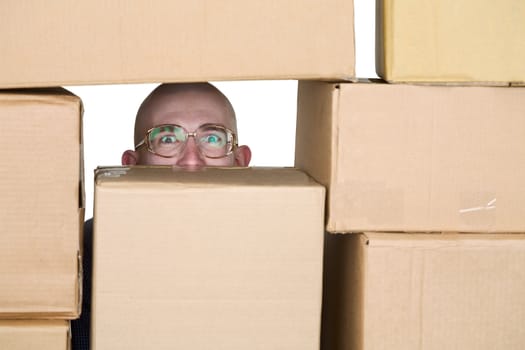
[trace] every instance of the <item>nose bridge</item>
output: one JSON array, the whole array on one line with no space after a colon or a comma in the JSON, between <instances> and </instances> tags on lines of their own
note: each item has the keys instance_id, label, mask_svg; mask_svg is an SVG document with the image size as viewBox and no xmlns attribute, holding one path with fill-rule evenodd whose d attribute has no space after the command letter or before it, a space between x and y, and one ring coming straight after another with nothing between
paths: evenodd
<instances>
[{"instance_id":1,"label":"nose bridge","mask_svg":"<svg viewBox=\"0 0 525 350\"><path fill-rule=\"evenodd\" d=\"M201 151L198 144L196 137L196 132L188 132L186 142L180 158L177 165L204 165L204 156ZM192 138L192 140L189 139Z\"/></svg>"},{"instance_id":2,"label":"nose bridge","mask_svg":"<svg viewBox=\"0 0 525 350\"><path fill-rule=\"evenodd\" d=\"M198 149L199 147L196 136L196 133L194 132L189 132L188 131L184 149L183 151L185 152L189 149Z\"/></svg>"},{"instance_id":3,"label":"nose bridge","mask_svg":"<svg viewBox=\"0 0 525 350\"><path fill-rule=\"evenodd\" d=\"M188 145L191 143L192 145L191 148L195 148L200 154L200 147L199 143L197 139L197 132L195 131L193 132L187 132L186 142L184 151L186 151L188 149ZM190 139L192 139L192 141L190 142Z\"/></svg>"},{"instance_id":4,"label":"nose bridge","mask_svg":"<svg viewBox=\"0 0 525 350\"><path fill-rule=\"evenodd\" d=\"M194 130L196 131L186 133L186 142L185 148L187 148L189 141L190 143L190 138L194 139L192 141L194 147L196 148L200 155L204 156L203 151L201 148L201 144L198 139L198 130Z\"/></svg>"},{"instance_id":5,"label":"nose bridge","mask_svg":"<svg viewBox=\"0 0 525 350\"><path fill-rule=\"evenodd\" d=\"M195 141L196 139L197 131L193 131L195 132L187 132L187 137L189 140L189 137L193 137Z\"/></svg>"}]
</instances>

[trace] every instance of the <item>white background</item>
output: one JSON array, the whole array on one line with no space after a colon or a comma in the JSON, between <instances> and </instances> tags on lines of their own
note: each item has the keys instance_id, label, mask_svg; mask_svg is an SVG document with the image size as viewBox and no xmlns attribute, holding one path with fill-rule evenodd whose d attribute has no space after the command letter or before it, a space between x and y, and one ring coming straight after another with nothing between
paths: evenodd
<instances>
[{"instance_id":1,"label":"white background","mask_svg":"<svg viewBox=\"0 0 525 350\"><path fill-rule=\"evenodd\" d=\"M239 135L239 143L249 145L252 151L252 161L250 165L257 166L294 166L297 81L241 81L239 82L213 82L230 100L234 107L237 115ZM120 165L122 152L127 149L133 149L133 131L136 112L141 102L157 84L130 84L124 85L75 86L67 88L81 98L84 104L84 146L86 197L86 219L92 217L93 201L93 170L100 165ZM356 65L356 76L366 78L375 77L375 0L354 0L355 13Z\"/></svg>"}]
</instances>

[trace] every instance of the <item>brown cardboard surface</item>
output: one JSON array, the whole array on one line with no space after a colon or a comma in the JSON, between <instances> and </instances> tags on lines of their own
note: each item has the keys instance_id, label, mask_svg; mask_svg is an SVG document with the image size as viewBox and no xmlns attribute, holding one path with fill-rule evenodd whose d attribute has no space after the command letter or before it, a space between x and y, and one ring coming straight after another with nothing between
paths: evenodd
<instances>
[{"instance_id":1,"label":"brown cardboard surface","mask_svg":"<svg viewBox=\"0 0 525 350\"><path fill-rule=\"evenodd\" d=\"M523 298L525 291L525 234L434 234L366 233L343 235L326 234L325 267L325 279L324 288L322 349L338 350L343 349L367 350L386 349L428 350L449 349L521 349L525 340L522 324L525 320L525 302Z\"/></svg>"},{"instance_id":2,"label":"brown cardboard surface","mask_svg":"<svg viewBox=\"0 0 525 350\"><path fill-rule=\"evenodd\" d=\"M212 343L214 349L318 349L320 332L324 202L325 190L304 173L292 168L211 168L191 172L164 167L100 168L96 174L95 197L92 341L93 349L209 349Z\"/></svg>"},{"instance_id":3,"label":"brown cardboard surface","mask_svg":"<svg viewBox=\"0 0 525 350\"><path fill-rule=\"evenodd\" d=\"M70 330L68 321L62 321L58 320L54 321L18 320L0 320L0 348L11 350L66 350L70 349Z\"/></svg>"},{"instance_id":4,"label":"brown cardboard surface","mask_svg":"<svg viewBox=\"0 0 525 350\"><path fill-rule=\"evenodd\" d=\"M491 0L431 0L427 1L413 0L396 1L392 0L381 0L377 2L376 35L376 69L379 76L391 82L424 82L441 83L448 82L465 83L474 82L486 84L505 84L525 81L525 45L522 39L525 35L525 2L517 0L503 0L495 2Z\"/></svg>"},{"instance_id":5,"label":"brown cardboard surface","mask_svg":"<svg viewBox=\"0 0 525 350\"><path fill-rule=\"evenodd\" d=\"M351 79L355 76L353 0L299 0L277 1L234 0L218 1L198 0L194 1L168 0L159 1L135 0L120 2L97 0L67 2L56 0L42 2L10 1L0 3L0 13L7 14L0 18L0 38L2 57L0 68L0 87L75 85L88 84L260 79Z\"/></svg>"},{"instance_id":6,"label":"brown cardboard surface","mask_svg":"<svg viewBox=\"0 0 525 350\"><path fill-rule=\"evenodd\" d=\"M41 89L35 90L0 91L0 158L3 162L0 173L0 318L76 318L79 313L79 284L81 279L79 270L80 236L84 205L81 168L81 116L82 106L79 98L62 89Z\"/></svg>"},{"instance_id":7,"label":"brown cardboard surface","mask_svg":"<svg viewBox=\"0 0 525 350\"><path fill-rule=\"evenodd\" d=\"M304 170L328 188L327 213L327 229L331 232L395 231L525 232L525 207L521 204L525 194L525 166L521 160L525 158L525 89L514 87L460 87L397 85L376 83L334 84L315 82L300 82L298 93L298 113L296 151L296 166Z\"/></svg>"}]
</instances>

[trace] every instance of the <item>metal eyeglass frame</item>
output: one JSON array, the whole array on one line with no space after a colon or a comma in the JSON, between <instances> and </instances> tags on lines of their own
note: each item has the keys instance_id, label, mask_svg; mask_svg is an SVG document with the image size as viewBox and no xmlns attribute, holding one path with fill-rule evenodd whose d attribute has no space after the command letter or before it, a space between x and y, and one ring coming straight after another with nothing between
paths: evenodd
<instances>
[{"instance_id":1,"label":"metal eyeglass frame","mask_svg":"<svg viewBox=\"0 0 525 350\"><path fill-rule=\"evenodd\" d=\"M227 144L231 144L230 149L225 155L217 157L208 156L201 151L200 147L198 147L200 152L207 158L216 159L224 158L233 153L238 146L236 134L231 130L227 128L222 125L210 123L205 124L201 125L193 132L188 132L187 129L180 125L176 124L163 124L155 126L149 129L145 134L144 139L134 146L136 151L143 146L147 146L147 150L151 153L164 158L171 158L177 155L169 156L161 155L153 150L150 143L149 138L150 133L155 129L165 127L179 127L185 132L186 136L186 140L184 146L179 154L185 149L189 137L193 137L196 139L197 130L198 130L204 127L213 127L223 129L227 135L231 135L231 140L230 137L227 141Z\"/></svg>"}]
</instances>

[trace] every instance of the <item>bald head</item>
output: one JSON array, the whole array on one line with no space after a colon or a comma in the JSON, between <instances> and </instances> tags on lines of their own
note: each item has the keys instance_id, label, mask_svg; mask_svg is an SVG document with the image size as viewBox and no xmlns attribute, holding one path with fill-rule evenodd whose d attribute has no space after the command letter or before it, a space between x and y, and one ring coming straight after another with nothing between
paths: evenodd
<instances>
[{"instance_id":1,"label":"bald head","mask_svg":"<svg viewBox=\"0 0 525 350\"><path fill-rule=\"evenodd\" d=\"M126 150L122 156L122 165L171 165L189 168L197 166L248 166L251 158L251 152L248 146L237 146L234 135L232 151L221 157L211 157L200 150L200 139L196 140L193 133L205 124L214 124L229 129L237 136L237 127L234 109L228 99L215 87L208 83L179 83L175 84L163 84L157 87L144 101L137 112L134 137L136 146L134 150ZM148 131L155 127L168 124L182 126L192 137L187 138L181 151L169 157L159 155L153 151L143 142Z\"/></svg>"},{"instance_id":2,"label":"bald head","mask_svg":"<svg viewBox=\"0 0 525 350\"><path fill-rule=\"evenodd\" d=\"M136 117L134 138L136 144L143 139L146 131L150 128L157 125L168 123L178 123L185 127L191 131L195 129L190 126L181 124L203 124L202 119L208 119L204 122L221 124L229 128L236 133L237 129L235 114L233 107L230 102L224 94L214 86L208 83L172 83L168 84L162 84L152 91L148 97L144 100L139 109ZM176 121L182 119L182 123Z\"/></svg>"}]
</instances>

